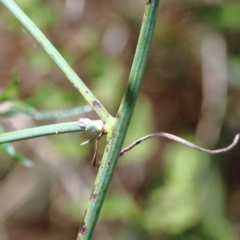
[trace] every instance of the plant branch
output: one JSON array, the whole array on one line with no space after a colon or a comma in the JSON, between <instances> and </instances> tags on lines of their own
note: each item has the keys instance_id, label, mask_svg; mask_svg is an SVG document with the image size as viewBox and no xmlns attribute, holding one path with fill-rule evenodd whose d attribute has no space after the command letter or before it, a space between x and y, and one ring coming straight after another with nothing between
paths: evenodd
<instances>
[{"instance_id":1,"label":"plant branch","mask_svg":"<svg viewBox=\"0 0 240 240\"><path fill-rule=\"evenodd\" d=\"M147 2L138 43L134 59L132 66L126 91L124 95L123 99L114 124L108 133L107 142L103 158L93 189L87 208L86 212L77 237L77 240L88 240L92 237L95 227L98 218L115 168L129 124L135 105L144 73L152 38L157 15L159 3L160 0L152 0Z\"/></svg>"},{"instance_id":2,"label":"plant branch","mask_svg":"<svg viewBox=\"0 0 240 240\"><path fill-rule=\"evenodd\" d=\"M89 105L81 106L59 110L45 111L39 111L32 107L28 107L19 105L18 103L16 104L13 102L8 102L12 105L9 108L3 111L0 111L0 117L18 116L23 117L27 117L36 120L44 120L59 119L59 118L75 116L84 113L93 111L92 110L92 109Z\"/></svg>"},{"instance_id":3,"label":"plant branch","mask_svg":"<svg viewBox=\"0 0 240 240\"><path fill-rule=\"evenodd\" d=\"M0 136L0 144L4 143L17 141L22 140L39 137L49 135L61 134L66 133L74 132L85 131L85 128L81 128L78 123L79 122L69 122L67 123L53 124L51 125L43 126L32 128L21 130L5 133L1 133Z\"/></svg>"},{"instance_id":4,"label":"plant branch","mask_svg":"<svg viewBox=\"0 0 240 240\"><path fill-rule=\"evenodd\" d=\"M103 121L109 124L111 124L113 120L112 116L108 112L104 107L94 95L87 87L73 70L65 60L46 37L19 7L13 0L0 0L9 10L23 25L33 36L45 50L58 66L73 85L76 87L86 100L96 112Z\"/></svg>"}]
</instances>

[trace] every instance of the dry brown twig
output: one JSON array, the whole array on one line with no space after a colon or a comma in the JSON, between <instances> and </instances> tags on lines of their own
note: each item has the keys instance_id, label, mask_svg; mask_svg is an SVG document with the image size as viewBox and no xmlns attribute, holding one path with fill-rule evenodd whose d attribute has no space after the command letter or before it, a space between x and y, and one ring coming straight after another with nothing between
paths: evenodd
<instances>
[{"instance_id":1,"label":"dry brown twig","mask_svg":"<svg viewBox=\"0 0 240 240\"><path fill-rule=\"evenodd\" d=\"M126 148L122 149L119 156L121 156L133 148L137 145L151 137L162 137L178 142L183 144L191 148L204 152L211 154L216 154L226 152L230 150L234 147L235 147L238 142L239 138L240 138L240 134L236 134L236 135L232 143L228 146L224 148L213 150L202 148L192 143L174 135L168 133L160 132L159 133L155 133L147 135L141 138L134 142Z\"/></svg>"}]
</instances>

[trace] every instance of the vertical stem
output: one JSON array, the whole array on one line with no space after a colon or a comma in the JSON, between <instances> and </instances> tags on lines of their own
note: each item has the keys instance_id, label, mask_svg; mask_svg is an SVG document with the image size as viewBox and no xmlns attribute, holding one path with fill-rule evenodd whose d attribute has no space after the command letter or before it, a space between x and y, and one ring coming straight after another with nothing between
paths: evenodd
<instances>
[{"instance_id":1,"label":"vertical stem","mask_svg":"<svg viewBox=\"0 0 240 240\"><path fill-rule=\"evenodd\" d=\"M87 208L86 212L77 237L77 240L88 240L92 237L95 227L98 218L111 180L122 146L128 127L135 105L144 73L154 30L160 0L148 0L147 2L143 20L139 39L127 87L114 124L108 135L107 142L103 158L93 189Z\"/></svg>"}]
</instances>

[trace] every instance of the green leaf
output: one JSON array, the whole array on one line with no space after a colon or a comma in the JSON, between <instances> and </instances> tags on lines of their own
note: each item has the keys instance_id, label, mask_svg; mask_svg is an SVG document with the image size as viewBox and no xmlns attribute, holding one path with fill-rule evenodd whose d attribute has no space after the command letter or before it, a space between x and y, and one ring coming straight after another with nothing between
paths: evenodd
<instances>
[{"instance_id":1,"label":"green leaf","mask_svg":"<svg viewBox=\"0 0 240 240\"><path fill-rule=\"evenodd\" d=\"M0 102L7 100L9 100L13 99L17 96L19 87L19 79L17 74L14 70L12 73L12 77L11 82L3 91L0 95Z\"/></svg>"}]
</instances>

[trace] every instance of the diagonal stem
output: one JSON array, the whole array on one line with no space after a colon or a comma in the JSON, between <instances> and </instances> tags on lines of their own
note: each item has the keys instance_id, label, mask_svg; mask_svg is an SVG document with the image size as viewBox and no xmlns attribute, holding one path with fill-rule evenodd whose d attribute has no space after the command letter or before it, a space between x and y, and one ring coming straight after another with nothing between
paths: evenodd
<instances>
[{"instance_id":1,"label":"diagonal stem","mask_svg":"<svg viewBox=\"0 0 240 240\"><path fill-rule=\"evenodd\" d=\"M111 125L113 118L99 101L87 87L79 77L73 70L66 61L55 48L51 43L39 29L19 7L13 0L0 0L9 10L23 25L33 36L45 50L62 71L69 80L79 91L96 112L102 120L103 122L107 122L110 126Z\"/></svg>"},{"instance_id":2,"label":"diagonal stem","mask_svg":"<svg viewBox=\"0 0 240 240\"><path fill-rule=\"evenodd\" d=\"M132 66L126 91L124 96L114 124L108 133L107 143L102 161L93 189L84 218L78 233L77 240L89 240L92 236L109 186L122 146L128 127L135 105L144 73L155 25L160 0L148 0L145 11L140 34L138 43L134 59Z\"/></svg>"}]
</instances>

